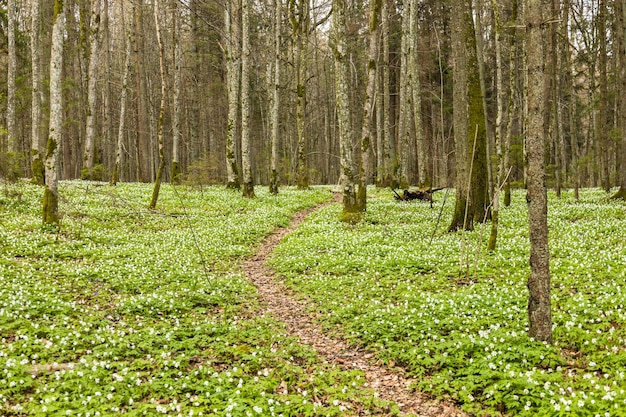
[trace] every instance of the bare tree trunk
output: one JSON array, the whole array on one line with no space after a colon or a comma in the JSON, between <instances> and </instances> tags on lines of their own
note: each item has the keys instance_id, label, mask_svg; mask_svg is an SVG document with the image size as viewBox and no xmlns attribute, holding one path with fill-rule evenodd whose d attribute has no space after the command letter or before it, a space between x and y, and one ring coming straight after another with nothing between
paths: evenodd
<instances>
[{"instance_id":1,"label":"bare tree trunk","mask_svg":"<svg viewBox=\"0 0 626 417\"><path fill-rule=\"evenodd\" d=\"M97 85L99 58L99 38L100 16L100 0L92 0L91 9L91 14L89 30L89 52L88 82L88 103L86 125L85 146L83 154L83 168L81 174L81 179L92 179L94 164L96 126L95 125L96 113Z\"/></svg>"},{"instance_id":2,"label":"bare tree trunk","mask_svg":"<svg viewBox=\"0 0 626 417\"><path fill-rule=\"evenodd\" d=\"M32 181L37 184L44 185L44 168L40 149L41 139L41 121L42 117L41 104L42 100L41 81L40 56L41 9L40 0L31 0L31 59L32 73L31 114L31 151Z\"/></svg>"},{"instance_id":3,"label":"bare tree trunk","mask_svg":"<svg viewBox=\"0 0 626 417\"><path fill-rule=\"evenodd\" d=\"M453 117L455 148L456 172L456 198L453 216L449 231L455 231L464 227L471 230L473 226L473 216L467 215L468 206L469 176L469 165L471 157L468 153L468 129L469 105L468 101L469 79L467 69L466 25L466 1L453 1L451 12L451 40L453 68Z\"/></svg>"},{"instance_id":4,"label":"bare tree trunk","mask_svg":"<svg viewBox=\"0 0 626 417\"><path fill-rule=\"evenodd\" d=\"M181 90L182 53L180 43L180 13L178 9L178 0L173 0L172 3L172 46L174 69L173 104L172 115L172 173L171 178L173 183L178 184L181 182L180 154L180 138L181 134L180 123L180 112L182 111Z\"/></svg>"},{"instance_id":5,"label":"bare tree trunk","mask_svg":"<svg viewBox=\"0 0 626 417\"><path fill-rule=\"evenodd\" d=\"M335 68L335 84L341 159L341 183L343 190L343 219L352 221L352 215L359 212L356 196L355 184L356 176L354 172L354 162L352 150L351 124L349 95L346 29L346 6L344 0L333 0L333 29Z\"/></svg>"},{"instance_id":6,"label":"bare tree trunk","mask_svg":"<svg viewBox=\"0 0 626 417\"><path fill-rule=\"evenodd\" d=\"M7 17L8 23L7 27L8 55L7 84L7 99L6 120L8 147L8 152L13 153L17 152L18 148L16 140L15 121L15 84L17 60L15 41L15 19L16 9L15 0L7 0Z\"/></svg>"},{"instance_id":7,"label":"bare tree trunk","mask_svg":"<svg viewBox=\"0 0 626 417\"><path fill-rule=\"evenodd\" d=\"M500 194L500 187L504 177L504 161L502 153L502 145L501 141L502 135L504 95L505 95L502 71L501 37L500 14L498 8L497 0L492 0L492 5L494 16L494 20L496 68L496 86L497 94L496 99L497 103L496 108L495 144L498 166L497 176L495 186L493 189L493 201L492 220L490 236L487 249L492 252L496 247L499 222ZM508 93L512 97L512 90Z\"/></svg>"},{"instance_id":8,"label":"bare tree trunk","mask_svg":"<svg viewBox=\"0 0 626 417\"><path fill-rule=\"evenodd\" d=\"M143 31L144 30L143 19L144 0L139 0L135 5L134 9L135 29L135 69L137 102L136 106L137 114L136 145L136 177L138 181L148 182L150 179L150 147L148 143L148 137L146 129L149 125L149 117L147 112L146 93L147 90L145 72L143 65L145 58L145 45Z\"/></svg>"},{"instance_id":9,"label":"bare tree trunk","mask_svg":"<svg viewBox=\"0 0 626 417\"><path fill-rule=\"evenodd\" d=\"M398 160L399 166L399 186L402 188L408 188L409 184L409 165L410 143L411 131L409 127L411 106L410 81L409 62L411 61L410 57L412 53L410 37L410 0L403 4L402 16L401 59L400 69L399 106L398 132L399 152Z\"/></svg>"},{"instance_id":10,"label":"bare tree trunk","mask_svg":"<svg viewBox=\"0 0 626 417\"><path fill-rule=\"evenodd\" d=\"M116 185L116 184L120 177L120 168L122 161L122 154L125 130L127 95L129 78L131 66L132 40L132 35L135 28L132 19L130 27L127 31L126 40L126 47L123 80L122 81L122 89L120 95L120 116L118 130L116 152L115 162L113 167L110 185ZM122 24L122 28L125 29L124 9L123 11L124 3L120 1L120 17ZM131 3L131 7L135 8L134 3Z\"/></svg>"},{"instance_id":11,"label":"bare tree trunk","mask_svg":"<svg viewBox=\"0 0 626 417\"><path fill-rule=\"evenodd\" d=\"M278 165L279 129L279 116L281 104L280 95L281 71L281 61L280 57L281 45L280 41L282 25L282 0L274 0L274 15L275 19L274 24L274 68L272 87L272 100L270 112L271 112L270 120L271 126L271 148L270 171L270 180L269 189L272 194L278 194Z\"/></svg>"},{"instance_id":12,"label":"bare tree trunk","mask_svg":"<svg viewBox=\"0 0 626 417\"><path fill-rule=\"evenodd\" d=\"M382 4L382 0L370 0L369 46L367 70L367 82L363 108L363 115L361 137L361 156L358 184L357 204L360 211L366 211L367 180L366 173L369 164L369 154L371 146L371 138L373 130L374 100L376 82L378 51L379 23L380 12Z\"/></svg>"},{"instance_id":13,"label":"bare tree trunk","mask_svg":"<svg viewBox=\"0 0 626 417\"><path fill-rule=\"evenodd\" d=\"M384 176L384 185L397 189L398 183L396 176L396 171L397 161L395 136L392 132L391 121L391 93L390 70L390 41L389 0L383 0L382 13L383 45L383 105L384 109L383 120L384 131L383 156L385 169Z\"/></svg>"},{"instance_id":14,"label":"bare tree trunk","mask_svg":"<svg viewBox=\"0 0 626 417\"><path fill-rule=\"evenodd\" d=\"M528 110L527 130L528 186L527 200L529 204L530 254L531 273L528 280L529 298L528 306L529 324L529 335L540 341L552 343L552 335L548 235L547 212L547 197L545 181L545 165L544 114L546 103L544 87L544 67L546 59L544 45L546 40L545 25L546 20L542 15L542 10L550 10L549 0L528 0L526 7L527 53L528 95L527 94Z\"/></svg>"},{"instance_id":15,"label":"bare tree trunk","mask_svg":"<svg viewBox=\"0 0 626 417\"><path fill-rule=\"evenodd\" d=\"M610 179L608 153L611 146L607 126L607 104L609 100L608 95L607 64L607 29L606 25L607 15L607 7L606 0L599 0L598 21L598 27L597 34L599 42L599 84L600 89L598 123L598 129L596 138L600 143L599 149L600 155L599 155L601 171L601 182L603 187L606 192L610 192Z\"/></svg>"},{"instance_id":16,"label":"bare tree trunk","mask_svg":"<svg viewBox=\"0 0 626 417\"><path fill-rule=\"evenodd\" d=\"M158 199L163 171L165 163L164 152L163 126L166 98L166 85L165 60L165 51L161 33L159 5L161 0L154 0L154 16L156 32L157 42L159 50L159 63L161 83L161 98L157 123L157 136L158 144L159 164L156 175L151 202L148 208L155 209Z\"/></svg>"},{"instance_id":17,"label":"bare tree trunk","mask_svg":"<svg viewBox=\"0 0 626 417\"><path fill-rule=\"evenodd\" d=\"M626 0L615 0L615 12L617 21L616 36L618 48L617 52L619 65L619 72L618 76L619 82L619 98L620 96L619 109L620 114L619 123L619 127L621 139L621 168L619 176L619 182L620 188L613 198L620 198L626 201L626 107Z\"/></svg>"},{"instance_id":18,"label":"bare tree trunk","mask_svg":"<svg viewBox=\"0 0 626 417\"><path fill-rule=\"evenodd\" d=\"M226 136L227 188L236 189L240 188L239 170L235 148L235 135L237 119L237 115L239 107L239 83L241 67L240 55L240 41L237 37L238 32L237 27L239 24L235 11L237 0L229 0L225 12L225 25L226 61L227 82L228 86L228 116Z\"/></svg>"},{"instance_id":19,"label":"bare tree trunk","mask_svg":"<svg viewBox=\"0 0 626 417\"><path fill-rule=\"evenodd\" d=\"M290 17L296 50L295 52L296 90L296 124L298 144L297 169L297 184L299 189L305 189L309 187L307 152L308 141L306 135L307 99L307 69L308 41L310 17L309 6L309 0L290 0Z\"/></svg>"},{"instance_id":20,"label":"bare tree trunk","mask_svg":"<svg viewBox=\"0 0 626 417\"><path fill-rule=\"evenodd\" d=\"M244 197L250 198L254 198L254 188L251 163L250 146L250 78L249 74L250 68L250 43L249 28L250 20L249 13L250 3L244 0L242 4L242 61L241 65L242 69L241 78L242 112L242 140L241 144L242 156L243 186L242 192Z\"/></svg>"},{"instance_id":21,"label":"bare tree trunk","mask_svg":"<svg viewBox=\"0 0 626 417\"><path fill-rule=\"evenodd\" d=\"M52 45L50 61L50 124L45 163L45 186L43 198L43 224L58 225L60 220L58 210L58 202L59 198L58 191L59 148L61 141L63 122L62 78L65 14L63 0L55 0L53 19L52 38Z\"/></svg>"},{"instance_id":22,"label":"bare tree trunk","mask_svg":"<svg viewBox=\"0 0 626 417\"><path fill-rule=\"evenodd\" d=\"M418 184L422 186L430 184L430 178L428 178L426 151L426 139L423 133L421 103L421 84L419 78L419 68L417 50L418 26L418 7L417 0L410 0L409 23L409 34L411 45L411 50L410 59L408 63L410 73L413 111L417 149L418 180Z\"/></svg>"}]
</instances>

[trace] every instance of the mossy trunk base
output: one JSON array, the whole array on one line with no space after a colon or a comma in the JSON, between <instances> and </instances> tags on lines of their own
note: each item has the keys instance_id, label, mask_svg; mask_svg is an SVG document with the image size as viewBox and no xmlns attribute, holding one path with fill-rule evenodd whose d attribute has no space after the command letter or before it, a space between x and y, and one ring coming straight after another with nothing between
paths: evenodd
<instances>
[{"instance_id":1,"label":"mossy trunk base","mask_svg":"<svg viewBox=\"0 0 626 417\"><path fill-rule=\"evenodd\" d=\"M493 210L492 213L492 219L491 230L487 248L488 251L492 251L495 250L496 246L498 232L499 212L498 210Z\"/></svg>"},{"instance_id":2,"label":"mossy trunk base","mask_svg":"<svg viewBox=\"0 0 626 417\"><path fill-rule=\"evenodd\" d=\"M172 174L171 172L172 183L177 185L181 184L181 173L180 166L178 162L172 162Z\"/></svg>"},{"instance_id":3,"label":"mossy trunk base","mask_svg":"<svg viewBox=\"0 0 626 417\"><path fill-rule=\"evenodd\" d=\"M272 170L270 174L270 179L269 190L272 195L277 195L279 190L278 189L278 174L276 170Z\"/></svg>"},{"instance_id":4,"label":"mossy trunk base","mask_svg":"<svg viewBox=\"0 0 626 417\"><path fill-rule=\"evenodd\" d=\"M243 185L242 189L242 193L243 197L248 198L254 198L255 196L253 183L251 182L245 182Z\"/></svg>"},{"instance_id":5,"label":"mossy trunk base","mask_svg":"<svg viewBox=\"0 0 626 417\"><path fill-rule=\"evenodd\" d=\"M611 198L612 199L621 199L625 201L626 201L626 187L621 186L618 192L614 194Z\"/></svg>"},{"instance_id":6,"label":"mossy trunk base","mask_svg":"<svg viewBox=\"0 0 626 417\"><path fill-rule=\"evenodd\" d=\"M44 172L45 174L43 162L41 158L38 157L32 160L32 183L38 185L44 185L45 180L44 179L45 177Z\"/></svg>"},{"instance_id":7,"label":"mossy trunk base","mask_svg":"<svg viewBox=\"0 0 626 417\"><path fill-rule=\"evenodd\" d=\"M59 225L58 204L58 196L53 193L47 186L44 191L43 202L42 200L43 210L43 224L48 225Z\"/></svg>"},{"instance_id":8,"label":"mossy trunk base","mask_svg":"<svg viewBox=\"0 0 626 417\"><path fill-rule=\"evenodd\" d=\"M454 212L451 224L448 229L449 232L453 232L464 229L466 230L473 230L473 216L469 212L466 219L465 213L467 202L466 198L462 197L458 197L456 201L455 206ZM471 206L466 209L470 210Z\"/></svg>"}]
</instances>

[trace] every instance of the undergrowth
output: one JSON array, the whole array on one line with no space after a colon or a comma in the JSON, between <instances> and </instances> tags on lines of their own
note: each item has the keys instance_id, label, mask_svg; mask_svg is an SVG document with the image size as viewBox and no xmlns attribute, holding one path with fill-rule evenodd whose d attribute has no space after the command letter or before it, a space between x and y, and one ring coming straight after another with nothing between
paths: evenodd
<instances>
[{"instance_id":1,"label":"undergrowth","mask_svg":"<svg viewBox=\"0 0 626 417\"><path fill-rule=\"evenodd\" d=\"M443 192L433 208L422 202L400 203L388 191L372 190L365 219L355 226L338 221L341 207L335 204L317 213L280 244L271 263L291 287L316 301L328 331L340 331L354 343L377 353L382 360L406 368L421 390L456 400L467 410L480 415L565 416L619 416L626 410L626 245L626 213L623 202L611 201L602 191L586 190L576 202L570 194L559 198L549 194L549 211L554 345L550 346L531 340L527 335L528 226L527 207L523 191L515 192L512 206L501 209L497 250L485 253L490 224L478 225L472 233L446 233L455 199L448 198L441 221L435 231Z\"/></svg>"},{"instance_id":2,"label":"undergrowth","mask_svg":"<svg viewBox=\"0 0 626 417\"><path fill-rule=\"evenodd\" d=\"M323 363L314 352L287 336L283 325L268 317L259 317L256 289L243 277L239 262L251 254L260 240L277 226L286 226L294 212L332 198L326 187L304 192L289 188L272 197L262 186L256 189L257 199L246 199L221 187L163 187L156 212L146 209L151 193L150 184L119 184L115 187L93 182L61 182L60 229L41 227L41 188L23 181L5 186L17 192L0 193L0 415L78 416L153 415L293 416L343 415L355 413L357 408L375 413L395 413L395 407L376 400L359 372L347 372Z\"/></svg>"}]
</instances>

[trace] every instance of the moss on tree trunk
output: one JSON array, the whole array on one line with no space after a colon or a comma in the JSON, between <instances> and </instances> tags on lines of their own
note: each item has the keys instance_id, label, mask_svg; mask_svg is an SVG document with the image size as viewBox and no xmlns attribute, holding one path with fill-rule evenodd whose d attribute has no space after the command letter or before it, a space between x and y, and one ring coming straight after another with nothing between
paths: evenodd
<instances>
[{"instance_id":1,"label":"moss on tree trunk","mask_svg":"<svg viewBox=\"0 0 626 417\"><path fill-rule=\"evenodd\" d=\"M177 161L173 161L172 164L172 174L171 172L172 178L172 183L175 184L180 184L181 182L181 172L179 163Z\"/></svg>"},{"instance_id":2,"label":"moss on tree trunk","mask_svg":"<svg viewBox=\"0 0 626 417\"><path fill-rule=\"evenodd\" d=\"M54 192L47 186L44 191L43 202L43 224L59 225L58 204L58 195Z\"/></svg>"},{"instance_id":3,"label":"moss on tree trunk","mask_svg":"<svg viewBox=\"0 0 626 417\"><path fill-rule=\"evenodd\" d=\"M242 193L243 197L248 198L254 198L255 196L253 183L251 182L244 182L243 184Z\"/></svg>"},{"instance_id":4,"label":"moss on tree trunk","mask_svg":"<svg viewBox=\"0 0 626 417\"><path fill-rule=\"evenodd\" d=\"M449 232L453 232L464 228L465 224L465 230L473 230L473 217L471 211L471 207L467 207L467 198L464 196L457 193L456 202L451 224L448 229ZM468 210L467 219L465 218L466 206Z\"/></svg>"},{"instance_id":5,"label":"moss on tree trunk","mask_svg":"<svg viewBox=\"0 0 626 417\"><path fill-rule=\"evenodd\" d=\"M42 159L37 151L32 151L33 158L32 163L32 183L39 185L43 185L45 181L44 182L45 174L44 165Z\"/></svg>"}]
</instances>

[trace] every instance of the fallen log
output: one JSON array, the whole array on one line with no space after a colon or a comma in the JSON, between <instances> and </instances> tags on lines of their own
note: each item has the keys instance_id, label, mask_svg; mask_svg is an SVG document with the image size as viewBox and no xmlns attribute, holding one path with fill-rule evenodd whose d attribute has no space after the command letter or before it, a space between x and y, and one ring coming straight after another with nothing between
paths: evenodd
<instances>
[{"instance_id":1,"label":"fallen log","mask_svg":"<svg viewBox=\"0 0 626 417\"><path fill-rule=\"evenodd\" d=\"M431 188L424 190L419 190L412 191L405 189L401 195L394 189L392 189L395 195L395 200L406 201L419 200L431 202L430 203L432 209L433 203L433 193L437 191L443 190L445 187L433 189Z\"/></svg>"}]
</instances>

